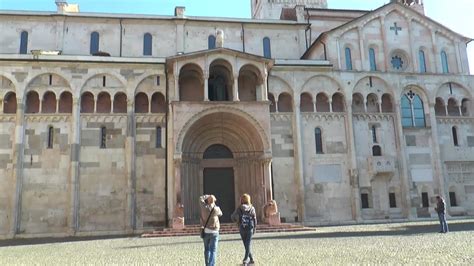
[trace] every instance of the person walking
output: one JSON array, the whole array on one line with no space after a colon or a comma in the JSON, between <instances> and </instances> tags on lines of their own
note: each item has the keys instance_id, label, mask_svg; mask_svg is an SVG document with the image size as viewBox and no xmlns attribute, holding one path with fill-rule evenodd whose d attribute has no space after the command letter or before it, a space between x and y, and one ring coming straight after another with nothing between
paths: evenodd
<instances>
[{"instance_id":1,"label":"person walking","mask_svg":"<svg viewBox=\"0 0 474 266\"><path fill-rule=\"evenodd\" d=\"M201 196L200 195L201 213L200 218L202 230L201 237L203 238L204 246L204 252L205 262L206 266L214 266L216 262L216 258L218 245L220 224L219 217L222 216L222 212L220 208L216 204L216 199L214 195L205 195Z\"/></svg>"},{"instance_id":2,"label":"person walking","mask_svg":"<svg viewBox=\"0 0 474 266\"><path fill-rule=\"evenodd\" d=\"M444 199L440 196L436 196L437 201L437 205L435 208L436 212L437 211L440 223L441 231L438 233L446 233L450 230L448 230L448 226L446 220L446 205Z\"/></svg>"},{"instance_id":3,"label":"person walking","mask_svg":"<svg viewBox=\"0 0 474 266\"><path fill-rule=\"evenodd\" d=\"M251 251L251 242L252 238L256 231L256 227L257 223L256 214L255 208L251 205L251 197L247 194L243 194L240 199L240 206L236 208L236 209L231 216L232 221L238 223L240 235L244 245L245 251L243 262L243 265L254 264L254 260Z\"/></svg>"}]
</instances>

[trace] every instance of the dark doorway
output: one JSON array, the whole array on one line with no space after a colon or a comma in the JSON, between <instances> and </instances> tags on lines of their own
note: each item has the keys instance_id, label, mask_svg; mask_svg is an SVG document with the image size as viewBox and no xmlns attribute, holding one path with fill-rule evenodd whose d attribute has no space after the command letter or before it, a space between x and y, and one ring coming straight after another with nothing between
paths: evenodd
<instances>
[{"instance_id":1,"label":"dark doorway","mask_svg":"<svg viewBox=\"0 0 474 266\"><path fill-rule=\"evenodd\" d=\"M217 199L217 205L222 209L223 215L220 220L223 223L230 223L231 221L230 217L235 208L234 178L233 168L204 168L204 194L213 194Z\"/></svg>"}]
</instances>

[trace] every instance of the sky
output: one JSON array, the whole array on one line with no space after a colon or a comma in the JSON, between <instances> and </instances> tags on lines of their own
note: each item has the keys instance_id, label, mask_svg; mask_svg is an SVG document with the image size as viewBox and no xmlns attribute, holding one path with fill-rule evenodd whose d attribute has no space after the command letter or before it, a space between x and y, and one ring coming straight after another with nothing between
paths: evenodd
<instances>
[{"instance_id":1,"label":"sky","mask_svg":"<svg viewBox=\"0 0 474 266\"><path fill-rule=\"evenodd\" d=\"M186 6L186 15L191 16L197 16L250 18L250 0L69 0L68 3L75 3L79 4L81 12L125 13L164 15L173 15L175 6ZM474 0L424 0L425 10L426 15L453 30L469 38L474 38ZM0 0L0 10L22 10L45 11L56 11L55 0ZM372 10L377 8L389 2L389 0L328 0L328 7L336 9L349 9ZM469 57L471 74L474 74L474 41L468 45L468 53Z\"/></svg>"}]
</instances>

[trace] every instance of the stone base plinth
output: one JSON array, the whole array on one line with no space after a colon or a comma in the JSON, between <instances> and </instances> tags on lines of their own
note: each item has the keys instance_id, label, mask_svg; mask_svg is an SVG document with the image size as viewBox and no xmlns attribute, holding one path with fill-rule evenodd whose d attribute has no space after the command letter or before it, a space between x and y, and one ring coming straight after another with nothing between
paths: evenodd
<instances>
[{"instance_id":1,"label":"stone base plinth","mask_svg":"<svg viewBox=\"0 0 474 266\"><path fill-rule=\"evenodd\" d=\"M274 214L273 214L268 217L266 217L266 222L270 225L280 225L281 223L280 217L280 213L279 212Z\"/></svg>"},{"instance_id":2,"label":"stone base plinth","mask_svg":"<svg viewBox=\"0 0 474 266\"><path fill-rule=\"evenodd\" d=\"M176 217L172 219L172 222L171 227L174 229L184 229L185 227L184 221L184 217Z\"/></svg>"}]
</instances>

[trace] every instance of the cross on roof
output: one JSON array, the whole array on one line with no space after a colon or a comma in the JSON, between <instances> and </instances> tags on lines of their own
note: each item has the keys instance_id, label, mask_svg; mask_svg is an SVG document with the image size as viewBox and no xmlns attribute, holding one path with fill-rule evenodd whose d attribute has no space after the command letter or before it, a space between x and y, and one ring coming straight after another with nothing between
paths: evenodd
<instances>
[{"instance_id":1,"label":"cross on roof","mask_svg":"<svg viewBox=\"0 0 474 266\"><path fill-rule=\"evenodd\" d=\"M398 24L395 22L394 21L394 26L389 28L391 29L390 30L396 31L395 32L395 34L398 35L398 31L402 31L402 28L396 25Z\"/></svg>"}]
</instances>

